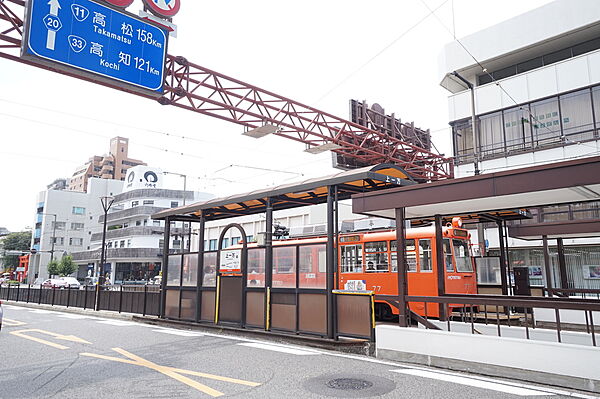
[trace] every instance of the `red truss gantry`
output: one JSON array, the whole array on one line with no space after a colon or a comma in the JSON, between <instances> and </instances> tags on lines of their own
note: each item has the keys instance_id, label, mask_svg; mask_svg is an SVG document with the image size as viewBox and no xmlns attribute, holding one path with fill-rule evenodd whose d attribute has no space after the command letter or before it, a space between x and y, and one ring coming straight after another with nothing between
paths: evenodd
<instances>
[{"instance_id":1,"label":"red truss gantry","mask_svg":"<svg viewBox=\"0 0 600 399\"><path fill-rule=\"evenodd\" d=\"M190 62L186 58L168 55L165 68L164 95L157 100L162 104L174 106L239 124L250 130L267 124L276 127L273 134L304 143L307 149L313 149L326 144L335 152L349 159L355 159L358 165L370 165L386 162L397 164L404 168L409 175L419 182L434 181L453 177L453 158L447 158L383 133L368 128L224 75ZM58 71L50 66L34 63L19 57L23 34L24 0L0 0L0 57L50 70L148 98L155 98L150 95L116 86L107 81L98 79L91 75L82 76L75 72Z\"/></svg>"}]
</instances>

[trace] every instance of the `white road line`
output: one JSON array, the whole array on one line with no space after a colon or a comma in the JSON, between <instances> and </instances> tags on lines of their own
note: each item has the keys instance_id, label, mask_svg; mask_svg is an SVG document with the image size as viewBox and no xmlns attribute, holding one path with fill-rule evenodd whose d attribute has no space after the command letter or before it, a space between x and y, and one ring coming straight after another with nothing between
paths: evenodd
<instances>
[{"instance_id":1,"label":"white road line","mask_svg":"<svg viewBox=\"0 0 600 399\"><path fill-rule=\"evenodd\" d=\"M553 394L547 392L541 391L493 382L480 380L457 375L453 375L445 373L441 373L423 370L409 369L402 369L398 370L389 370L397 373L410 375L420 377L434 379L447 382L501 392L514 395L523 396L553 396Z\"/></svg>"},{"instance_id":2,"label":"white road line","mask_svg":"<svg viewBox=\"0 0 600 399\"><path fill-rule=\"evenodd\" d=\"M97 322L100 323L115 326L134 326L138 324L136 323L127 321L115 320L103 320Z\"/></svg>"},{"instance_id":3,"label":"white road line","mask_svg":"<svg viewBox=\"0 0 600 399\"><path fill-rule=\"evenodd\" d=\"M251 347L255 348L268 350L285 353L297 355L319 355L320 353L313 351L298 349L291 347L278 345L259 343L250 342L248 343L240 343L236 345Z\"/></svg>"},{"instance_id":4,"label":"white road line","mask_svg":"<svg viewBox=\"0 0 600 399\"><path fill-rule=\"evenodd\" d=\"M69 319L75 319L73 320L84 319L97 319L94 317L85 315L75 314L61 314L57 316L59 317Z\"/></svg>"},{"instance_id":5,"label":"white road line","mask_svg":"<svg viewBox=\"0 0 600 399\"><path fill-rule=\"evenodd\" d=\"M57 312L47 310L39 309L30 309L28 310L32 313L43 314L53 314Z\"/></svg>"},{"instance_id":6,"label":"white road line","mask_svg":"<svg viewBox=\"0 0 600 399\"><path fill-rule=\"evenodd\" d=\"M152 331L157 332L174 335L186 337L199 337L204 335L196 332L177 330L157 329L153 329Z\"/></svg>"}]
</instances>

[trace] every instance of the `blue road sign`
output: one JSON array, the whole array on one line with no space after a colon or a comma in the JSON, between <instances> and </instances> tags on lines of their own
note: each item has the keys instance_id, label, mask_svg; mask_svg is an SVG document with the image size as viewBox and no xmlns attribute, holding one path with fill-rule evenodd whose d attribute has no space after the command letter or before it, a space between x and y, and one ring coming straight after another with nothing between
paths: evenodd
<instances>
[{"instance_id":1,"label":"blue road sign","mask_svg":"<svg viewBox=\"0 0 600 399\"><path fill-rule=\"evenodd\" d=\"M24 56L33 55L79 69L157 92L162 92L163 77L167 43L167 34L162 29L124 13L88 0L30 0L28 17L27 39L24 48Z\"/></svg>"}]
</instances>

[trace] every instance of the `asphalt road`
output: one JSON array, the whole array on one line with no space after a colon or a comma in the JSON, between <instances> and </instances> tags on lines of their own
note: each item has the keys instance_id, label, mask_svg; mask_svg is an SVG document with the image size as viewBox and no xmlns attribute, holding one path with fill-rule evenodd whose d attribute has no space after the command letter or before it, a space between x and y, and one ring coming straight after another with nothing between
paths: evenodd
<instances>
[{"instance_id":1,"label":"asphalt road","mask_svg":"<svg viewBox=\"0 0 600 399\"><path fill-rule=\"evenodd\" d=\"M482 377L380 361L370 358L227 336L152 326L133 322L5 305L5 323L0 334L0 398L208 398L220 396L246 398L361 398L370 397L393 398L474 398L509 398L527 396L535 398L593 397L536 385Z\"/></svg>"}]
</instances>

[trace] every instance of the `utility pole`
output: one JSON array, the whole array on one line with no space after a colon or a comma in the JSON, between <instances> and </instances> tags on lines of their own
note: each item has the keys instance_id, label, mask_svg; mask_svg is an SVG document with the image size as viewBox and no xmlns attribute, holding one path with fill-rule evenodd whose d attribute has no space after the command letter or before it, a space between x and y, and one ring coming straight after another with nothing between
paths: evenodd
<instances>
[{"instance_id":1,"label":"utility pole","mask_svg":"<svg viewBox=\"0 0 600 399\"><path fill-rule=\"evenodd\" d=\"M474 86L468 81L461 76L458 72L454 71L452 74L456 77L463 83L464 83L471 93L471 114L472 134L473 138L474 172L475 176L480 174L479 163L479 137L476 126L476 120L475 97Z\"/></svg>"}]
</instances>

